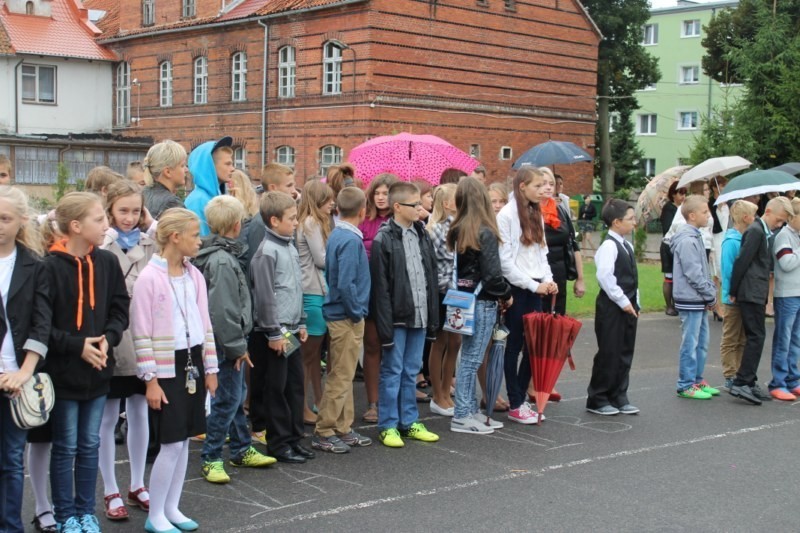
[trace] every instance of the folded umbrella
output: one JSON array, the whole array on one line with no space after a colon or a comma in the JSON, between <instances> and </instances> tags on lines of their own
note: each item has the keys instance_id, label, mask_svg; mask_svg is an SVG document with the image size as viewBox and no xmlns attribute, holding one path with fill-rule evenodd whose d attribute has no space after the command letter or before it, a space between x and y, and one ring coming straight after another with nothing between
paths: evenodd
<instances>
[{"instance_id":1,"label":"folded umbrella","mask_svg":"<svg viewBox=\"0 0 800 533\"><path fill-rule=\"evenodd\" d=\"M709 159L693 167L682 175L678 187L683 188L695 181L703 181L716 176L725 176L750 167L752 163L745 159L739 156L726 156Z\"/></svg>"},{"instance_id":2,"label":"folded umbrella","mask_svg":"<svg viewBox=\"0 0 800 533\"><path fill-rule=\"evenodd\" d=\"M486 390L484 391L486 398L486 412L487 418L491 418L494 411L495 401L500 391L502 385L504 374L504 357L507 339L509 332L508 328L503 324L502 313L498 310L498 320L495 326L492 337L492 344L489 353L486 371Z\"/></svg>"},{"instance_id":3,"label":"folded umbrella","mask_svg":"<svg viewBox=\"0 0 800 533\"><path fill-rule=\"evenodd\" d=\"M529 165L539 167L560 164L570 164L582 162L590 162L593 160L592 156L572 142L562 141L547 141L547 142L534 146L521 155L513 165L512 169L518 169L524 165Z\"/></svg>"},{"instance_id":4,"label":"folded umbrella","mask_svg":"<svg viewBox=\"0 0 800 533\"><path fill-rule=\"evenodd\" d=\"M716 199L715 206L729 201L763 194L771 192L785 192L791 190L800 190L800 180L789 174L779 170L772 169L768 170L758 170L749 172L736 177L727 183L717 201Z\"/></svg>"}]
</instances>

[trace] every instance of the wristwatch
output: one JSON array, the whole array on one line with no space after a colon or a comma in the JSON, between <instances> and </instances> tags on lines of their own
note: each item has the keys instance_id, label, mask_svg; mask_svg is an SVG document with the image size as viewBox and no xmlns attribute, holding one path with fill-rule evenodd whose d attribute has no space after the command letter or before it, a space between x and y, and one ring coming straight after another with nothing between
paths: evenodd
<instances>
[{"instance_id":1,"label":"wristwatch","mask_svg":"<svg viewBox=\"0 0 800 533\"><path fill-rule=\"evenodd\" d=\"M143 381L147 383L148 382L152 381L156 377L156 373L150 372L143 374Z\"/></svg>"}]
</instances>

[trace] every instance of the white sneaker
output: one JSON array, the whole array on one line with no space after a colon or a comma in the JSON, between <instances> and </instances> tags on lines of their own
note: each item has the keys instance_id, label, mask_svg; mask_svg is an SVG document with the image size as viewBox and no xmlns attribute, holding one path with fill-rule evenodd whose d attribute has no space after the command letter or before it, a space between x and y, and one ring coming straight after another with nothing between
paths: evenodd
<instances>
[{"instance_id":1,"label":"white sneaker","mask_svg":"<svg viewBox=\"0 0 800 533\"><path fill-rule=\"evenodd\" d=\"M471 417L467 418L455 418L451 421L450 428L452 432L467 433L485 435L493 433L494 429Z\"/></svg>"},{"instance_id":2,"label":"white sneaker","mask_svg":"<svg viewBox=\"0 0 800 533\"><path fill-rule=\"evenodd\" d=\"M526 405L530 411L537 415L537 416L541 421L545 421L546 417L543 412L540 416L535 406L536 405L530 402L526 401L525 400L524 405Z\"/></svg>"},{"instance_id":3,"label":"white sneaker","mask_svg":"<svg viewBox=\"0 0 800 533\"><path fill-rule=\"evenodd\" d=\"M515 409L509 410L508 415L508 419L524 425L532 425L538 423L538 414L530 409L530 408L526 401L525 403L521 404L519 408Z\"/></svg>"},{"instance_id":4,"label":"white sneaker","mask_svg":"<svg viewBox=\"0 0 800 533\"><path fill-rule=\"evenodd\" d=\"M481 413L476 413L472 415L473 419L474 419L488 426L493 429L501 429L505 426L503 423L495 420Z\"/></svg>"},{"instance_id":5,"label":"white sneaker","mask_svg":"<svg viewBox=\"0 0 800 533\"><path fill-rule=\"evenodd\" d=\"M432 399L429 403L430 407L430 411L435 414L443 416L452 417L454 416L454 407L448 408L442 408L437 404Z\"/></svg>"}]
</instances>

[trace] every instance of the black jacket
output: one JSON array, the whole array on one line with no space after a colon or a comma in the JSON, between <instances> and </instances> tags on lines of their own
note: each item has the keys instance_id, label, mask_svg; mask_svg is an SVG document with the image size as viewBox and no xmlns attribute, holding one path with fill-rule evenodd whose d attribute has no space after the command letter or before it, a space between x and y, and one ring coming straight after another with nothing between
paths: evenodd
<instances>
[{"instance_id":1,"label":"black jacket","mask_svg":"<svg viewBox=\"0 0 800 533\"><path fill-rule=\"evenodd\" d=\"M765 232L763 223L760 218L756 219L743 234L739 254L733 265L730 286L730 295L736 298L736 302L743 302L766 305L769 291L769 279L772 266L772 261L769 249L768 236Z\"/></svg>"},{"instance_id":2,"label":"black jacket","mask_svg":"<svg viewBox=\"0 0 800 533\"><path fill-rule=\"evenodd\" d=\"M114 365L113 348L119 344L123 333L129 324L129 298L121 268L117 259L112 252L95 248L85 257L80 259L66 252L62 244L57 242L44 262L49 281L49 306L54 310L48 355L45 366L53 381L57 399L78 400L89 400L108 393ZM106 335L109 348L107 367L100 371L94 369L81 358L85 338Z\"/></svg>"},{"instance_id":3,"label":"black jacket","mask_svg":"<svg viewBox=\"0 0 800 533\"><path fill-rule=\"evenodd\" d=\"M28 349L41 355L38 367L43 365L49 340L52 316L52 310L48 303L49 286L43 263L24 246L16 245L17 255L11 279L5 309L0 305L0 343L7 333L6 312L11 328L11 335L18 365L22 366Z\"/></svg>"},{"instance_id":4,"label":"black jacket","mask_svg":"<svg viewBox=\"0 0 800 533\"><path fill-rule=\"evenodd\" d=\"M153 218L157 220L167 209L177 207L184 207L183 203L178 196L173 193L165 186L156 180L153 185L144 189L143 194L145 205Z\"/></svg>"},{"instance_id":5,"label":"black jacket","mask_svg":"<svg viewBox=\"0 0 800 533\"><path fill-rule=\"evenodd\" d=\"M385 347L393 345L394 327L412 327L414 319L414 306L407 269L405 253L402 237L402 230L397 224L386 223L379 230L373 241L370 259L371 286L370 315L374 319L381 344ZM427 282L428 318L427 326L428 338L433 339L438 328L438 277L432 241L420 222L415 222L414 227L420 239L419 243Z\"/></svg>"},{"instance_id":6,"label":"black jacket","mask_svg":"<svg viewBox=\"0 0 800 533\"><path fill-rule=\"evenodd\" d=\"M457 277L459 285L458 289L467 292L474 292L478 282L482 282L482 288L476 299L483 300L507 300L511 294L511 287L505 280L502 273L499 255L499 246L497 237L486 226L481 226L479 236L480 250L469 249L464 253L459 253L457 259L458 270ZM458 236L456 227L456 242Z\"/></svg>"}]
</instances>

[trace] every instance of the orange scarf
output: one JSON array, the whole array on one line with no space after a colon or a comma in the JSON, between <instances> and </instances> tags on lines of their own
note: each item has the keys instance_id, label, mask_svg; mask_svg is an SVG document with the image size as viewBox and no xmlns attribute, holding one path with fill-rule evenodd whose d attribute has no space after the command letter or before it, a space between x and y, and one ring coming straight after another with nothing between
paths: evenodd
<instances>
[{"instance_id":1,"label":"orange scarf","mask_svg":"<svg viewBox=\"0 0 800 533\"><path fill-rule=\"evenodd\" d=\"M558 213L558 206L553 198L549 198L540 202L540 206L545 224L554 229L560 229L561 222Z\"/></svg>"}]
</instances>

